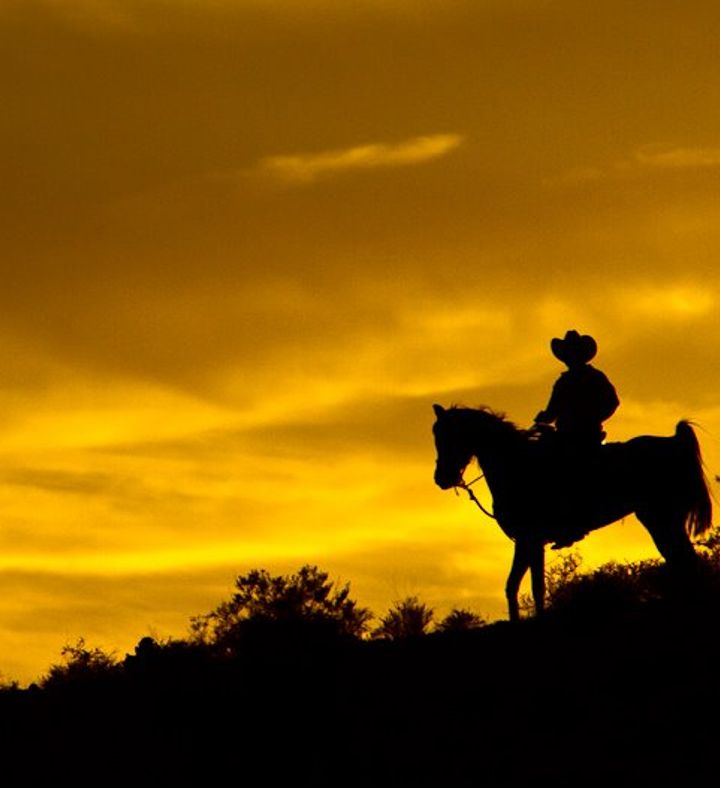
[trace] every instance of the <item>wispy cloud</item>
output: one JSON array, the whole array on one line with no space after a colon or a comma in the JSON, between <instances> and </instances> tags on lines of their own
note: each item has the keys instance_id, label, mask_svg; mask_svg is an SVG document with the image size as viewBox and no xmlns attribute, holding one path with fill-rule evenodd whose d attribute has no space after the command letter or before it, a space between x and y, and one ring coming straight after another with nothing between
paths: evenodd
<instances>
[{"instance_id":1,"label":"wispy cloud","mask_svg":"<svg viewBox=\"0 0 720 788\"><path fill-rule=\"evenodd\" d=\"M625 288L616 294L616 303L626 318L638 317L646 323L650 320L665 324L671 321L688 321L704 317L715 311L716 297L714 290L706 285L694 284L657 284Z\"/></svg>"},{"instance_id":2,"label":"wispy cloud","mask_svg":"<svg viewBox=\"0 0 720 788\"><path fill-rule=\"evenodd\" d=\"M109 489L117 486L117 482L110 475L96 472L73 472L51 469L30 469L14 468L0 475L0 483L21 486L36 488L44 491L53 492L100 495L107 493Z\"/></svg>"},{"instance_id":3,"label":"wispy cloud","mask_svg":"<svg viewBox=\"0 0 720 788\"><path fill-rule=\"evenodd\" d=\"M348 171L388 167L408 166L423 163L445 156L461 144L464 138L457 134L437 134L412 138L395 144L375 143L343 149L336 149L316 153L272 156L261 160L259 167L264 172L283 179L294 181L309 182L319 177Z\"/></svg>"},{"instance_id":4,"label":"wispy cloud","mask_svg":"<svg viewBox=\"0 0 720 788\"><path fill-rule=\"evenodd\" d=\"M566 182L582 182L613 178L619 178L631 176L637 177L660 171L669 171L713 169L720 168L720 147L684 147L670 148L651 146L638 149L628 157L603 167L588 166L575 168L566 173L560 180Z\"/></svg>"},{"instance_id":5,"label":"wispy cloud","mask_svg":"<svg viewBox=\"0 0 720 788\"><path fill-rule=\"evenodd\" d=\"M642 167L668 169L681 169L712 168L720 166L720 147L711 147L695 148L684 147L665 150L641 150L635 153L635 163Z\"/></svg>"}]
</instances>

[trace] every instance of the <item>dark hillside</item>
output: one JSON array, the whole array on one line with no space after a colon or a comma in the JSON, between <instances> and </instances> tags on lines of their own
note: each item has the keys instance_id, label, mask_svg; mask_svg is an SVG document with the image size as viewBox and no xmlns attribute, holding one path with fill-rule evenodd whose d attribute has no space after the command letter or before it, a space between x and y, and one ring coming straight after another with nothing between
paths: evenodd
<instances>
[{"instance_id":1,"label":"dark hillside","mask_svg":"<svg viewBox=\"0 0 720 788\"><path fill-rule=\"evenodd\" d=\"M190 646L158 652L156 660L62 686L5 692L0 699L4 769L17 775L11 785L133 785L138 786L255 785L259 776L265 785L351 786L382 785L517 786L538 780L579 785L700 784L715 776L718 692L713 675L720 651L713 620L649 618L599 626L571 626L552 623L498 624L474 631L395 642L333 641L286 649L218 663Z\"/></svg>"},{"instance_id":2,"label":"dark hillside","mask_svg":"<svg viewBox=\"0 0 720 788\"><path fill-rule=\"evenodd\" d=\"M719 690L713 673L720 660L718 597L712 582L694 598L669 594L661 567L612 565L590 576L570 577L551 589L551 610L545 618L395 639L365 639L347 632L348 620L365 624L365 613L347 598L347 587L332 595L325 575L312 568L287 579L259 573L238 579L239 594L200 621L203 637L159 644L146 637L122 663L109 660L100 652L71 647L67 666L51 670L39 687L0 691L0 735L5 786L15 786L391 786L520 786L525 785L640 786L716 784ZM298 579L313 589L312 597L298 593ZM237 617L251 603L254 615Z\"/></svg>"}]
</instances>

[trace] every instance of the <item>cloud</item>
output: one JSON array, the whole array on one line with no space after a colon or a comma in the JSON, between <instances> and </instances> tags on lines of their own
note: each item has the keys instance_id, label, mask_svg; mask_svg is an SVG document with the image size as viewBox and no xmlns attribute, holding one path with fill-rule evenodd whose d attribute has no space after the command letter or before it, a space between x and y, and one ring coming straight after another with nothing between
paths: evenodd
<instances>
[{"instance_id":1,"label":"cloud","mask_svg":"<svg viewBox=\"0 0 720 788\"><path fill-rule=\"evenodd\" d=\"M435 134L413 138L394 144L376 143L309 154L283 155L266 157L260 161L260 170L286 180L306 182L312 181L321 176L357 170L416 165L443 157L459 146L463 140L462 136L457 134Z\"/></svg>"},{"instance_id":2,"label":"cloud","mask_svg":"<svg viewBox=\"0 0 720 788\"><path fill-rule=\"evenodd\" d=\"M640 166L655 169L680 169L715 168L720 166L720 148L704 147L697 148L687 147L681 147L667 150L641 150L636 152L635 160Z\"/></svg>"},{"instance_id":3,"label":"cloud","mask_svg":"<svg viewBox=\"0 0 720 788\"><path fill-rule=\"evenodd\" d=\"M94 472L71 472L53 469L33 469L17 468L9 470L0 476L0 483L35 488L46 491L92 495L101 495L106 494L108 490L116 486L115 480L107 474Z\"/></svg>"},{"instance_id":4,"label":"cloud","mask_svg":"<svg viewBox=\"0 0 720 788\"><path fill-rule=\"evenodd\" d=\"M569 183L579 183L597 181L609 178L623 178L629 176L644 176L663 171L685 171L712 170L720 167L720 147L694 147L686 146L669 148L652 145L643 147L636 150L630 155L605 166L578 166L567 171L558 181Z\"/></svg>"},{"instance_id":5,"label":"cloud","mask_svg":"<svg viewBox=\"0 0 720 788\"><path fill-rule=\"evenodd\" d=\"M631 316L636 315L644 320L652 319L664 322L681 320L685 321L704 316L714 311L716 299L713 289L699 284L693 285L671 284L663 283L662 285L642 286L620 295L624 301L623 308Z\"/></svg>"}]
</instances>

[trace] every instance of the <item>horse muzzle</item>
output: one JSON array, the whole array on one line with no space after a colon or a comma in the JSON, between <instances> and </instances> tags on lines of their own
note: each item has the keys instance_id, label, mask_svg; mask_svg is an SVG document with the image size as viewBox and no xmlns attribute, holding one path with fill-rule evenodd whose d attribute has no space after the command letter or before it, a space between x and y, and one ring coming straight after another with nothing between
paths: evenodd
<instances>
[{"instance_id":1,"label":"horse muzzle","mask_svg":"<svg viewBox=\"0 0 720 788\"><path fill-rule=\"evenodd\" d=\"M444 490L450 489L457 486L462 482L461 474L455 473L450 473L438 467L435 471L434 477L434 481L437 486Z\"/></svg>"}]
</instances>

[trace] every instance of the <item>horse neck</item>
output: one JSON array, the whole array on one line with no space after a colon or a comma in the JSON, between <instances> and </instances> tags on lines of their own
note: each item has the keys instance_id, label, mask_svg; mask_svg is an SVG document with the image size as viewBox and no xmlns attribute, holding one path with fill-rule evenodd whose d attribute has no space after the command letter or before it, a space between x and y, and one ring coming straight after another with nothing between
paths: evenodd
<instances>
[{"instance_id":1,"label":"horse neck","mask_svg":"<svg viewBox=\"0 0 720 788\"><path fill-rule=\"evenodd\" d=\"M474 447L473 453L490 487L500 485L516 451L516 435L509 430L500 429L498 425L491 422L477 424L472 434Z\"/></svg>"}]
</instances>

